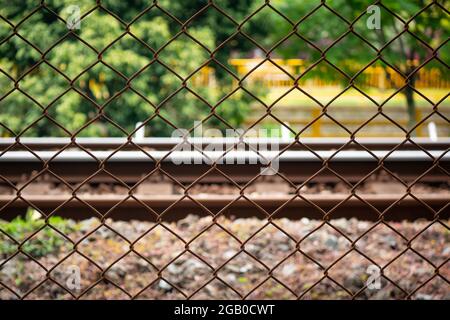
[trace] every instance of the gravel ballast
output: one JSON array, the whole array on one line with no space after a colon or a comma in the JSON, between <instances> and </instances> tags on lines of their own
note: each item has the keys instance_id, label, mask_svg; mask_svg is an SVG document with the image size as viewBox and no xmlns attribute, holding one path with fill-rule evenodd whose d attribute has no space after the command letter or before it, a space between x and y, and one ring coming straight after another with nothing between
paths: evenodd
<instances>
[{"instance_id":1,"label":"gravel ballast","mask_svg":"<svg viewBox=\"0 0 450 320\"><path fill-rule=\"evenodd\" d=\"M349 299L354 296L358 299L450 299L450 240L449 221L379 222L369 222L352 219L340 219L327 222L305 219L298 220L276 219L271 222L254 218L220 218L214 223L212 218L189 215L186 219L160 225L141 221L108 221L102 227L99 220L67 221L72 232L65 234L76 243L76 252L68 240L59 241L57 246L44 255L34 257L35 261L15 249L11 253L0 252L0 299L18 299L6 286L28 299L69 299L73 298L62 286L83 299L117 299L133 297L143 299L237 299ZM14 243L2 233L0 241ZM383 275L378 281L377 266L381 267ZM29 240L37 239L39 233ZM47 271L49 278L45 282Z\"/></svg>"}]
</instances>

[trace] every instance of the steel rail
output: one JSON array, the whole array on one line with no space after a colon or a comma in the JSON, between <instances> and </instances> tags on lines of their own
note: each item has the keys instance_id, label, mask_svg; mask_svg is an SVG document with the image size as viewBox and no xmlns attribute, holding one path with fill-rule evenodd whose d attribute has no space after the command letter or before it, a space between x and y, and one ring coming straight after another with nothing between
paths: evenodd
<instances>
[{"instance_id":1,"label":"steel rail","mask_svg":"<svg viewBox=\"0 0 450 320\"><path fill-rule=\"evenodd\" d=\"M0 195L0 205L3 218L11 218L17 215L18 210L28 208L31 204L45 214L53 212L58 215L69 216L76 219L83 219L94 216L101 218L105 213L108 218L124 220L137 219L150 220L154 221L158 219L170 221L181 219L189 214L203 215L213 215L221 214L242 217L257 216L278 218L287 217L293 219L299 219L305 217L320 219L326 217L330 219L354 217L365 220L379 220L381 213L386 220L397 220L422 218L429 219L437 218L430 208L436 211L441 219L449 219L450 211L448 194L418 194L413 196L397 194L358 194L358 197L347 194L332 194L322 195L318 194L284 195L191 195L187 196L183 195L118 195L109 194L101 195L78 195L74 197L70 194L60 195L21 195L20 197L11 195Z\"/></svg>"},{"instance_id":2,"label":"steel rail","mask_svg":"<svg viewBox=\"0 0 450 320\"><path fill-rule=\"evenodd\" d=\"M230 164L250 164L263 163L267 164L268 161L299 162L305 162L342 161L358 162L367 161L378 161L384 158L384 161L394 162L395 161L411 162L422 161L434 161L437 157L442 161L450 161L450 154L448 150L430 151L395 151L387 150L366 152L368 151L340 151L337 153L334 151L318 151L314 153L309 151L255 151L251 150L245 151L240 151L232 150L227 152L223 151L149 151L145 152L139 151L92 151L88 153L84 151L78 151L65 150L61 151L37 151L32 153L28 151L10 151L3 153L0 157L0 162L37 162L48 161L57 162L61 161L66 162L97 162L105 160L109 162L152 162L156 161L173 162L177 164L198 164L202 163L211 164L215 162Z\"/></svg>"},{"instance_id":3,"label":"steel rail","mask_svg":"<svg viewBox=\"0 0 450 320\"><path fill-rule=\"evenodd\" d=\"M215 147L223 146L223 148L235 145L241 142L239 138L189 138L185 140L181 138L148 137L139 139L131 137L129 138L113 137L105 138L83 138L75 137L71 138L57 137L41 137L39 138L17 137L15 138L0 138L0 150L4 150L12 146L16 149L25 146L34 150L38 150L59 149L67 147L75 147L80 146L84 148L95 149L115 149L120 148L124 149L137 148L133 145L156 150L163 150L172 149L178 145L186 141L197 146L202 145L209 145ZM415 138L413 137L408 140L401 138L358 138L353 141L347 138L331 138L301 138L297 140L290 138L243 138L243 142L247 144L271 145L278 144L281 150L288 147L293 150L308 148L316 150L338 149L345 145L345 149L353 149L360 150L364 147L370 150L383 150L397 148L401 150L417 150L419 146L428 150L447 149L450 145L450 138L439 138L435 141L428 138Z\"/></svg>"}]
</instances>

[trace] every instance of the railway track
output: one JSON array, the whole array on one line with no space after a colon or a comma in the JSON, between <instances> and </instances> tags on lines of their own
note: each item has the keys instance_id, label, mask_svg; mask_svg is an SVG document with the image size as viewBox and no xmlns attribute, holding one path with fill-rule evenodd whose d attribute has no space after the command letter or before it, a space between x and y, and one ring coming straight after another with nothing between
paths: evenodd
<instances>
[{"instance_id":1,"label":"railway track","mask_svg":"<svg viewBox=\"0 0 450 320\"><path fill-rule=\"evenodd\" d=\"M224 153L215 151L201 152L196 151L186 152L172 151L176 144L166 139L149 139L133 147L133 143L124 148L119 147L128 141L121 139L77 139L78 149L68 148L69 139L35 139L21 140L32 152L14 145L17 141L0 139L0 188L9 188L10 192L0 192L0 218L8 219L25 212L28 207L33 207L45 214L65 215L80 219L93 216L117 219L176 220L189 214L249 216L329 219L343 217L355 217L361 219L376 220L381 217L388 220L449 218L449 192L415 192L407 188L418 184L441 185L448 190L450 159L447 141L432 142L424 139L402 144L402 140L390 139L383 141L368 139L361 142L361 146L341 148L345 143L343 139L305 141L306 151L300 147L288 148L290 141L284 141L285 150L275 159L279 160L277 182L270 176L260 176L262 158L274 159L278 152L245 153L235 150L228 153L222 163L215 163ZM382 173L391 178L378 181L378 184L402 184L390 175L394 175L405 183L403 191L393 192L388 189L377 194L368 194L350 188L362 179L370 180L369 175L378 176ZM321 192L305 194L296 186L339 184L350 185L348 192ZM102 184L117 185L126 191L121 193L109 192L97 194L81 193L79 187L89 185L93 191ZM265 193L249 192L248 185L262 183L265 189L278 189L281 180L283 192ZM221 194L216 190L225 184L230 185L239 191L234 194ZM208 191L204 194L191 194L190 189L197 185L204 185ZM48 188L66 187L65 191L44 194L44 185ZM137 186L145 184L151 194L136 194ZM179 188L181 192L158 191L170 184ZM192 159L192 164L177 165L173 159ZM242 164L227 165L228 161L239 159L245 159ZM207 142L226 145L226 141L213 139ZM35 191L30 193L25 190L31 186ZM419 151L416 143L423 149Z\"/></svg>"},{"instance_id":2,"label":"railway track","mask_svg":"<svg viewBox=\"0 0 450 320\"><path fill-rule=\"evenodd\" d=\"M248 144L265 142L270 145L271 143L276 142L281 150L289 146L289 150L308 150L308 148L315 150L330 150L342 148L345 150L362 150L366 149L375 150L391 150L395 148L399 150L416 150L420 147L429 150L446 150L450 145L450 138L440 138L434 141L427 138L410 138L409 140L397 138L359 138L352 141L346 138L302 138L297 143L294 139L284 138L246 138L242 140ZM14 147L14 150L23 150L27 148L34 150L58 150L65 148L81 147L93 150L102 150L100 149L113 150L119 148L122 150L135 150L138 146L145 149L154 150L170 150L184 141L186 141L180 138L143 138L139 139L133 138L81 138L55 138L0 138L0 152ZM236 138L190 138L186 140L193 144L203 143L204 145L223 146L237 144L240 140Z\"/></svg>"},{"instance_id":3,"label":"railway track","mask_svg":"<svg viewBox=\"0 0 450 320\"><path fill-rule=\"evenodd\" d=\"M244 195L240 196L224 195L151 195L132 195L128 196L112 195L77 196L65 195L54 195L0 196L0 205L3 219L11 219L30 207L37 208L45 215L56 213L60 215L77 219L83 219L93 217L118 220L125 220L172 221L181 219L190 214L213 217L218 215L233 216L241 218L255 216L262 218L285 218L296 219L303 218L320 219L355 218L363 220L377 220L382 216L387 221L413 220L419 218L430 219L446 219L450 218L449 194L437 195L404 195L400 194L356 195L334 194L336 195Z\"/></svg>"},{"instance_id":4,"label":"railway track","mask_svg":"<svg viewBox=\"0 0 450 320\"><path fill-rule=\"evenodd\" d=\"M232 181L244 183L254 178L260 173L268 159L276 159L278 164L278 172L297 184L308 180L315 182L337 182L345 179L350 182L356 182L382 167L396 174L406 181L413 181L418 178L430 182L448 180L450 168L450 152L430 150L426 153L421 151L373 151L369 153L365 151L317 151L313 153L308 151L285 151L279 157L277 151L262 157L249 153L229 152L222 158L222 152L213 152L206 155L195 151L186 153L178 152L182 159L195 159L186 164L178 164L172 160L177 156L177 152L167 151L94 151L88 152L63 150L65 151L36 151L32 153L27 151L9 151L0 156L0 176L12 182L19 182L24 175L31 176L35 173L50 172L49 180L59 181L62 175L68 183L80 183L84 181L94 183L122 181L126 183L134 183L157 171L182 183L192 183L200 180L205 183L223 183ZM221 162L213 163L217 159L225 159Z\"/></svg>"}]
</instances>

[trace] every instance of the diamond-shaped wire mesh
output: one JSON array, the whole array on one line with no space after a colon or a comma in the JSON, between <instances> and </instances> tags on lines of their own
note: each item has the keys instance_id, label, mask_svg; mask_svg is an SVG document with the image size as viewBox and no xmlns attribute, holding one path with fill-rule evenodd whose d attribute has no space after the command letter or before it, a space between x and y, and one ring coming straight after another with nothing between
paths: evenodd
<instances>
[{"instance_id":1,"label":"diamond-shaped wire mesh","mask_svg":"<svg viewBox=\"0 0 450 320\"><path fill-rule=\"evenodd\" d=\"M370 289L368 265L376 266L381 273L381 286L392 288L390 298L416 298L423 288L449 299L450 290L448 200L438 209L414 194L415 186L431 172L436 171L448 181L448 167L441 163L449 148L437 156L415 141L414 136L432 118L437 118L448 129L448 118L442 108L449 94L434 100L416 87L417 75L434 62L442 71L434 75L445 78L448 72L448 61L443 53L448 45L448 9L443 1L423 1L419 9L399 8L390 1L367 2L358 13L347 11L341 1L314 1L297 18L293 12L286 12L282 1L173 1L135 1L129 11L127 3L112 5L113 1L81 1L74 10L66 10L73 3L43 0L30 7L17 1L2 1L0 10L1 30L0 48L8 48L0 59L2 116L0 123L2 136L14 139L0 154L0 158L20 149L35 163L34 171L17 184L8 173L0 175L2 186L13 191L2 202L0 216L19 202L45 219L30 218L32 222L1 225L0 298L227 298L247 299L254 298L387 298ZM230 173L216 159L183 181L181 171L169 171L165 165L172 151L158 158L134 137L144 126L165 135L186 125L185 137L202 125L236 130L239 126L232 118L233 112L255 102L261 111L253 118L239 138L270 120L295 136L277 152L280 157L298 147L319 163L319 167L302 179L293 179L302 170L300 164L290 173L277 172L273 178L282 182L285 196L269 209L251 196L262 173L249 174L242 170L246 180ZM377 117L400 132L401 140L381 156L360 142L359 135ZM325 119L349 138L326 157L303 142L303 137ZM349 128L331 105L348 91L357 92L360 99L369 100L374 107L366 119ZM398 121L389 113L388 102L405 91L422 99L431 107L425 116L404 122ZM360 194L360 187L381 172L402 187L382 210ZM294 92L302 95L318 109L299 126L291 126L277 114L277 104ZM428 159L429 164L408 181L386 164L391 156L407 144ZM378 47L359 30L366 23L367 7L373 4L399 29ZM333 161L350 146L359 148L377 164L354 180L337 170ZM322 204L302 193L308 183L326 174L333 177L347 192L331 206ZM381 66L388 75L386 87L396 89L380 102L359 82L367 70ZM124 150L135 152L134 156L147 159L152 165L139 167L138 178L132 182L109 164ZM288 84L280 95L268 102L261 97L266 88L253 79L264 66L278 73ZM389 211L407 198L411 200L430 218L409 223L388 221ZM310 75L317 80L323 73L345 85L327 102L303 85ZM279 58L279 49L301 40L316 59L305 65L298 61L293 68ZM40 153L22 140L30 136L46 136L51 131L70 139L51 154ZM214 206L200 196L202 183L212 175L219 176L231 191ZM97 153L79 142L79 137L100 136L102 132L124 138L115 149ZM401 38L408 36L426 53L420 57L409 52L402 63L394 63L387 53L390 46L402 45ZM335 213L353 202L361 203L373 222L335 219ZM245 71L228 64L237 44L260 55ZM315 212L315 219L289 220L279 217L282 211L299 200ZM55 167L58 157L76 149L84 160L76 166L92 165L86 171L77 173L71 165ZM116 211L137 209L144 210L153 223L114 221ZM256 210L261 220L229 219L224 215L239 205ZM87 211L96 218L80 222L65 222L56 217L61 210L73 206L82 219ZM348 66L341 59L353 46L367 46L365 60ZM280 30L275 41L263 41L264 28L266 14L274 18ZM93 205L86 193L95 193L96 187L117 197L99 196L107 205L104 211ZM221 34L215 42L201 26L211 22L203 16L212 13ZM202 218L190 216L175 222L166 221L173 210L207 214ZM421 15L426 15L425 23L445 22L440 29L412 28ZM143 106L137 114L139 125L121 120L121 115L134 112L133 105ZM60 201L51 209L39 206L46 192ZM75 23L68 29L73 13L79 13L80 30ZM323 41L318 43L308 37L316 28ZM221 159L235 149L238 141L222 151ZM45 260L53 246L58 246L59 254ZM165 205L153 206L162 194L167 196ZM49 179L59 186L54 194L50 193ZM54 34L45 31L48 24L58 25ZM317 26L316 15L331 18ZM273 182L264 182L258 188L273 189ZM76 270L81 270L81 282L76 289ZM332 28L343 31L335 37L330 35ZM213 85L219 94L207 93ZM373 31L374 37L383 37L382 32ZM147 198L139 195L139 190L149 193ZM19 122L12 121L12 114L18 115ZM444 40L436 44L436 33ZM146 189L148 179L156 183ZM70 50L73 43L77 44L78 51ZM240 6L245 7L240 11L229 10ZM134 159L124 165L134 167ZM100 175L105 183L95 182ZM184 122L196 118L196 124ZM62 90L54 89L52 81ZM24 115L33 110L31 118ZM241 102L235 96L245 96Z\"/></svg>"}]
</instances>

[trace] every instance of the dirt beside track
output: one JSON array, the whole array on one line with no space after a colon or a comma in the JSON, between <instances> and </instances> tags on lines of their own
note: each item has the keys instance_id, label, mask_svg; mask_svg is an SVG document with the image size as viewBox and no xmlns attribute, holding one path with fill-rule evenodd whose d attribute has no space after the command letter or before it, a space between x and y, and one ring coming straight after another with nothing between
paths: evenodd
<instances>
[{"instance_id":1,"label":"dirt beside track","mask_svg":"<svg viewBox=\"0 0 450 320\"><path fill-rule=\"evenodd\" d=\"M216 225L211 218L200 218L192 215L178 222L159 224L137 221L124 222L107 220L104 227L96 218L78 222L70 221L67 236L77 243L76 250L68 240L64 240L57 248L33 261L22 253L1 254L0 280L21 296L27 294L28 299L64 299L73 298L62 286L67 287L67 280L74 266L80 270L81 286L80 290L71 290L75 296L87 299L141 298L146 299L236 299L244 297L251 299L348 299L355 295L359 299L389 299L410 297L414 299L450 299L450 240L449 221L442 221L432 224L428 221L377 223L342 219L325 222L305 218L298 221L284 219L274 220L270 223L257 219L233 219L219 218ZM370 290L364 286L371 274L367 269L375 263L384 269L379 289ZM0 285L0 299L13 299L18 297ZM3 234L1 241L10 241ZM45 282L47 272L43 267L47 268L49 278ZM437 267L440 275L434 274Z\"/></svg>"}]
</instances>

